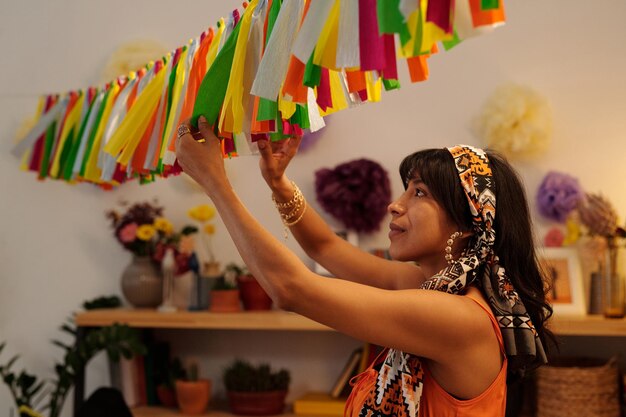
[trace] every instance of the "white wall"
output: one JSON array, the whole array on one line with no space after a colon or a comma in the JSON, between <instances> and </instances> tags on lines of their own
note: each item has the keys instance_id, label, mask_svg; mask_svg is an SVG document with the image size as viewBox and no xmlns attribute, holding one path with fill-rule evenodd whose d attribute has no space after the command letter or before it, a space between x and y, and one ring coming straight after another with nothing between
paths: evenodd
<instances>
[{"instance_id":1,"label":"white wall","mask_svg":"<svg viewBox=\"0 0 626 417\"><path fill-rule=\"evenodd\" d=\"M108 193L87 185L71 186L56 181L38 182L33 174L19 171L18 161L10 155L14 135L23 120L33 114L39 94L82 88L97 82L100 68L119 44L136 39L155 39L173 48L215 22L241 3L192 0L179 3L160 1L17 1L0 0L0 128L0 340L8 341L8 350L0 359L4 363L9 353L18 352L31 372L51 376L52 361L60 353L48 342L59 335L58 325L87 298L119 292L119 275L129 258L112 237L103 213L121 198L137 201L157 196L174 222L183 223L187 207L206 201L204 195L192 192L183 181L169 180L146 186L128 184ZM553 168L579 177L586 190L605 193L624 215L626 211L624 139L626 135L626 28L623 24L626 2L613 0L594 7L583 1L507 0L508 24L493 34L468 41L452 51L431 57L431 80L411 86L403 69L403 89L384 95L383 102L340 113L333 118L318 145L298 157L290 173L314 207L313 171L364 156L378 161L391 173L395 195L402 189L396 173L401 157L420 148L479 142L471 136L467 126L487 96L501 83L512 81L532 86L548 98L554 110L555 133L552 145L546 155L516 165L526 182L528 192L532 197L544 174ZM294 371L294 390L328 387L355 342L335 334L316 339L303 333L281 334L277 350L260 333L219 332L188 337L195 353L213 352L223 358L220 346L232 348L231 354L271 360ZM254 156L226 162L235 187L244 201L276 236L282 236L282 226L259 176ZM217 255L224 261L238 258L222 224L217 227ZM89 368L88 392L108 381L102 359ZM364 247L386 246L386 231L360 240ZM216 380L223 364L215 359L202 368ZM10 399L7 390L0 388L0 410L7 410ZM333 355L334 360L327 364L319 358ZM233 347L236 342L260 348ZM540 229L546 226L537 218ZM286 243L293 248L293 238Z\"/></svg>"}]
</instances>

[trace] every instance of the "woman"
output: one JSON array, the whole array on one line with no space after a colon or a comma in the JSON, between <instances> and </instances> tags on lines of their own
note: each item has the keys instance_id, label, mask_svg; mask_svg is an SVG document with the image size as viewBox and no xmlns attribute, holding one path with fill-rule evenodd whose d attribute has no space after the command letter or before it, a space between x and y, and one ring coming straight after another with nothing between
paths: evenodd
<instances>
[{"instance_id":1,"label":"woman","mask_svg":"<svg viewBox=\"0 0 626 417\"><path fill-rule=\"evenodd\" d=\"M390 348L376 365L357 378L345 412L351 416L444 416L504 416L506 401L506 375L546 362L541 340L547 332L543 325L551 311L545 300L543 281L535 258L527 204L521 184L511 167L499 156L466 146L418 152L404 159L399 170L407 190L387 208L391 214L389 251L394 262L367 254L336 236L315 211L308 207L298 188L283 173L297 150L299 137L278 145L259 140L261 173L271 189L280 216L308 255L341 279L330 279L316 275L253 218L233 191L226 176L218 140L202 117L198 129L206 142L195 142L189 123L180 126L176 157L183 169L203 187L216 206L246 265L280 308L296 312L353 337ZM499 216L495 216L496 197Z\"/></svg>"}]
</instances>

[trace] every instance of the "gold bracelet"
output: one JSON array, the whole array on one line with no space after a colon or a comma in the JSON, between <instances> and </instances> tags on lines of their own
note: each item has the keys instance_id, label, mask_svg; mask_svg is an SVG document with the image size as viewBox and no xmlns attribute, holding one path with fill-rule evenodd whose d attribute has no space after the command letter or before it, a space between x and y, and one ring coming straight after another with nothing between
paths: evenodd
<instances>
[{"instance_id":1,"label":"gold bracelet","mask_svg":"<svg viewBox=\"0 0 626 417\"><path fill-rule=\"evenodd\" d=\"M282 203L277 202L274 195L272 193L272 199L278 211L284 226L284 235L285 241L288 237L288 233L287 228L295 225L302 220L303 217L306 210L306 202L301 191L294 181L290 181L295 190L293 196L289 201ZM284 208L289 210L287 212L283 212ZM299 217L292 221L292 219L297 216Z\"/></svg>"},{"instance_id":2,"label":"gold bracelet","mask_svg":"<svg viewBox=\"0 0 626 417\"><path fill-rule=\"evenodd\" d=\"M300 214L297 219L292 222L284 222L285 226L290 227L295 225L301 221L306 211L307 207L306 203L305 201L304 206Z\"/></svg>"},{"instance_id":3,"label":"gold bracelet","mask_svg":"<svg viewBox=\"0 0 626 417\"><path fill-rule=\"evenodd\" d=\"M284 203L281 203L276 200L274 194L272 194L272 200L278 210L294 207L298 202L303 200L303 196L299 188L294 181L291 181L291 185L292 185L294 189L294 193L292 198L288 201Z\"/></svg>"}]
</instances>

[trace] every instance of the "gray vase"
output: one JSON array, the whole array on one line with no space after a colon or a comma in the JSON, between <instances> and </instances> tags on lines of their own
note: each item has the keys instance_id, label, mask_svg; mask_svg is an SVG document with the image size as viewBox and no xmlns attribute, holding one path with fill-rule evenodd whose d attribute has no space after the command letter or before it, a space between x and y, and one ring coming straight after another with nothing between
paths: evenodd
<instances>
[{"instance_id":1,"label":"gray vase","mask_svg":"<svg viewBox=\"0 0 626 417\"><path fill-rule=\"evenodd\" d=\"M126 300L133 306L139 308L155 308L161 304L163 293L163 284L161 272L148 256L143 257L133 256L132 260L122 273L121 282L122 292Z\"/></svg>"}]
</instances>

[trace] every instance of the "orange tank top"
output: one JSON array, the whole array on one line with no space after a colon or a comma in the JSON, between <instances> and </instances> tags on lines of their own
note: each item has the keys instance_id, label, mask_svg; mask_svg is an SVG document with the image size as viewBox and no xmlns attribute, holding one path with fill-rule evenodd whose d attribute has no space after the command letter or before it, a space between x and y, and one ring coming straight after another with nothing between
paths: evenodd
<instances>
[{"instance_id":1,"label":"orange tank top","mask_svg":"<svg viewBox=\"0 0 626 417\"><path fill-rule=\"evenodd\" d=\"M503 340L499 326L492 312L471 296L465 295L475 302L488 314L497 337L503 357L503 364L496 378L486 390L477 397L466 400L460 400L452 396L442 388L429 372L427 364L424 364L424 383L419 413L419 417L501 417L505 416L506 396L507 360Z\"/></svg>"}]
</instances>

